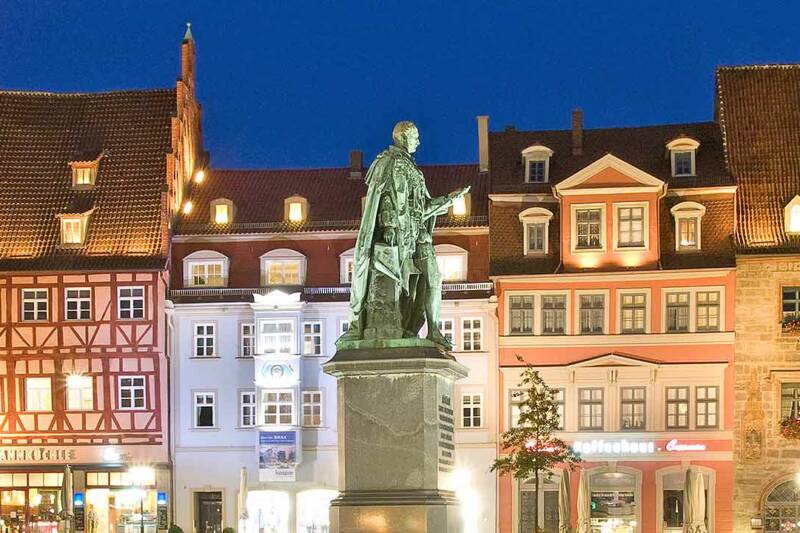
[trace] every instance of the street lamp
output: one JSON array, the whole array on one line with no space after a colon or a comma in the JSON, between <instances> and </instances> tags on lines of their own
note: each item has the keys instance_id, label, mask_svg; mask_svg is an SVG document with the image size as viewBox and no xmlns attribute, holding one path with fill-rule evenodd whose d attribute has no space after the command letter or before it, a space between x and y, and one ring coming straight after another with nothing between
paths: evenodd
<instances>
[{"instance_id":1,"label":"street lamp","mask_svg":"<svg viewBox=\"0 0 800 533\"><path fill-rule=\"evenodd\" d=\"M155 478L155 472L153 468L146 466L135 466L128 469L128 475L132 485L137 487L141 490L140 509L140 515L141 533L145 533L144 502L147 492L146 487L152 484Z\"/></svg>"}]
</instances>

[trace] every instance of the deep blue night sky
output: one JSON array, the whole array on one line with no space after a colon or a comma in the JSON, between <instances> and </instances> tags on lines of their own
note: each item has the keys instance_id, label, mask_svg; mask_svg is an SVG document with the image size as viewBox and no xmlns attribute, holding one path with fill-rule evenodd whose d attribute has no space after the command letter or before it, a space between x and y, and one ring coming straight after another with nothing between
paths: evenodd
<instances>
[{"instance_id":1,"label":"deep blue night sky","mask_svg":"<svg viewBox=\"0 0 800 533\"><path fill-rule=\"evenodd\" d=\"M588 127L596 127L707 120L712 116L713 73L716 65L800 61L797 21L800 11L795 3L726 2L549 1L505 2L380 0L339 2L196 0L189 2L149 1L107 1L0 0L0 88L84 92L172 85L178 72L180 43L186 20L191 21L198 48L198 91L204 110L205 143L215 167L344 166L349 148L364 148L369 159L389 141L392 124L401 117L418 121L423 143L417 158L423 162L470 162L476 159L476 114L490 114L492 130L513 122L518 128L568 128L571 108L583 107Z\"/></svg>"}]
</instances>

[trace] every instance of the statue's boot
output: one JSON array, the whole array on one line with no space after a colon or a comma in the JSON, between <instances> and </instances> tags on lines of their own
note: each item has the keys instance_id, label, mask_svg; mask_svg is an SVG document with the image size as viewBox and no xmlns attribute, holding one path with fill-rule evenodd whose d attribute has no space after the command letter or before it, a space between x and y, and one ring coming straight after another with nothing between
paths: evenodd
<instances>
[{"instance_id":1,"label":"statue's boot","mask_svg":"<svg viewBox=\"0 0 800 533\"><path fill-rule=\"evenodd\" d=\"M427 339L433 342L448 351L452 351L453 347L451 342L442 334L438 327L429 328L429 331L427 335Z\"/></svg>"}]
</instances>

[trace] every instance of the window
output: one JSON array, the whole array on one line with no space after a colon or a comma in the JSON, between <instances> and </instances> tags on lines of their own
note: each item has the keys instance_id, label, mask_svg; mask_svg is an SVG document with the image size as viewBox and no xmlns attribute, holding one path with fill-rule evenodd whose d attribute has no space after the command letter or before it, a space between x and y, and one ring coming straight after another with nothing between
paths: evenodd
<instances>
[{"instance_id":1,"label":"window","mask_svg":"<svg viewBox=\"0 0 800 533\"><path fill-rule=\"evenodd\" d=\"M263 420L265 425L289 425L293 424L294 402L294 395L292 390L271 391L267 390L262 393Z\"/></svg>"},{"instance_id":2,"label":"window","mask_svg":"<svg viewBox=\"0 0 800 533\"><path fill-rule=\"evenodd\" d=\"M145 409L145 378L142 376L121 376L119 379L119 408L123 410Z\"/></svg>"},{"instance_id":3,"label":"window","mask_svg":"<svg viewBox=\"0 0 800 533\"><path fill-rule=\"evenodd\" d=\"M626 334L646 333L646 318L647 294L621 294L621 333Z\"/></svg>"},{"instance_id":4,"label":"window","mask_svg":"<svg viewBox=\"0 0 800 533\"><path fill-rule=\"evenodd\" d=\"M696 393L696 428L716 428L718 425L718 387L712 386L698 386L695 391Z\"/></svg>"},{"instance_id":5,"label":"window","mask_svg":"<svg viewBox=\"0 0 800 533\"><path fill-rule=\"evenodd\" d=\"M440 319L438 325L439 323L439 328L442 334L450 343L455 348L455 333L454 319Z\"/></svg>"},{"instance_id":6,"label":"window","mask_svg":"<svg viewBox=\"0 0 800 533\"><path fill-rule=\"evenodd\" d=\"M303 322L303 355L322 355L322 323L318 321L312 322Z\"/></svg>"},{"instance_id":7,"label":"window","mask_svg":"<svg viewBox=\"0 0 800 533\"><path fill-rule=\"evenodd\" d=\"M93 377L84 375L69 375L66 380L67 384L67 409L75 411L87 411L92 410L94 405L93 396Z\"/></svg>"},{"instance_id":8,"label":"window","mask_svg":"<svg viewBox=\"0 0 800 533\"><path fill-rule=\"evenodd\" d=\"M214 216L213 220L215 224L220 224L222 225L227 224L232 220L231 211L232 211L231 206L226 203L217 203L213 205L214 212Z\"/></svg>"},{"instance_id":9,"label":"window","mask_svg":"<svg viewBox=\"0 0 800 533\"><path fill-rule=\"evenodd\" d=\"M196 428L208 428L215 427L215 393L211 392L194 392L194 422Z\"/></svg>"},{"instance_id":10,"label":"window","mask_svg":"<svg viewBox=\"0 0 800 533\"><path fill-rule=\"evenodd\" d=\"M641 430L645 429L646 412L646 389L643 387L621 387L621 430Z\"/></svg>"},{"instance_id":11,"label":"window","mask_svg":"<svg viewBox=\"0 0 800 533\"><path fill-rule=\"evenodd\" d=\"M559 418L559 424L557 429L563 430L565 422L565 389L560 388L558 389L553 389L553 400L555 404L557 413Z\"/></svg>"},{"instance_id":12,"label":"window","mask_svg":"<svg viewBox=\"0 0 800 533\"><path fill-rule=\"evenodd\" d=\"M38 377L34 378L25 378L25 411L37 411L41 412L48 411L52 411L51 378Z\"/></svg>"},{"instance_id":13,"label":"window","mask_svg":"<svg viewBox=\"0 0 800 533\"><path fill-rule=\"evenodd\" d=\"M349 323L351 323L347 320L341 320L340 319L339 324L340 335L342 335L348 332L349 328Z\"/></svg>"},{"instance_id":14,"label":"window","mask_svg":"<svg viewBox=\"0 0 800 533\"><path fill-rule=\"evenodd\" d=\"M782 287L782 314L784 322L796 320L800 319L800 287Z\"/></svg>"},{"instance_id":15,"label":"window","mask_svg":"<svg viewBox=\"0 0 800 533\"><path fill-rule=\"evenodd\" d=\"M255 323L244 323L240 325L240 357L253 357L255 354Z\"/></svg>"},{"instance_id":16,"label":"window","mask_svg":"<svg viewBox=\"0 0 800 533\"><path fill-rule=\"evenodd\" d=\"M48 320L48 289L22 289L22 320L27 321L44 321Z\"/></svg>"},{"instance_id":17,"label":"window","mask_svg":"<svg viewBox=\"0 0 800 533\"><path fill-rule=\"evenodd\" d=\"M118 290L118 313L120 319L139 319L144 318L144 287L120 287Z\"/></svg>"},{"instance_id":18,"label":"window","mask_svg":"<svg viewBox=\"0 0 800 533\"><path fill-rule=\"evenodd\" d=\"M787 418L794 419L800 419L800 383L781 383L781 419Z\"/></svg>"},{"instance_id":19,"label":"window","mask_svg":"<svg viewBox=\"0 0 800 533\"><path fill-rule=\"evenodd\" d=\"M690 312L689 303L689 293L668 293L666 296L666 331L671 333L680 332L689 332L689 316Z\"/></svg>"},{"instance_id":20,"label":"window","mask_svg":"<svg viewBox=\"0 0 800 533\"><path fill-rule=\"evenodd\" d=\"M466 393L461 396L462 414L462 428L478 428L482 426L482 394L478 393Z\"/></svg>"},{"instance_id":21,"label":"window","mask_svg":"<svg viewBox=\"0 0 800 533\"><path fill-rule=\"evenodd\" d=\"M673 206L670 210L675 220L675 247L676 251L684 251L689 252L701 250L701 219L705 213L706 209L702 204L686 201Z\"/></svg>"},{"instance_id":22,"label":"window","mask_svg":"<svg viewBox=\"0 0 800 533\"><path fill-rule=\"evenodd\" d=\"M796 195L784 208L784 226L785 232L789 235L800 234L800 195Z\"/></svg>"},{"instance_id":23,"label":"window","mask_svg":"<svg viewBox=\"0 0 800 533\"><path fill-rule=\"evenodd\" d=\"M513 390L510 392L509 413L510 418L509 423L509 427L520 427L519 419L523 409L522 405L526 397L526 392L523 390Z\"/></svg>"},{"instance_id":24,"label":"window","mask_svg":"<svg viewBox=\"0 0 800 533\"><path fill-rule=\"evenodd\" d=\"M666 387L666 425L667 429L685 429L689 427L689 387Z\"/></svg>"},{"instance_id":25,"label":"window","mask_svg":"<svg viewBox=\"0 0 800 533\"><path fill-rule=\"evenodd\" d=\"M206 263L193 263L191 266L191 286L223 286L223 264L220 262L208 262Z\"/></svg>"},{"instance_id":26,"label":"window","mask_svg":"<svg viewBox=\"0 0 800 533\"><path fill-rule=\"evenodd\" d=\"M580 430L603 430L604 406L603 402L604 394L604 389L600 388L581 388L579 391L579 406Z\"/></svg>"},{"instance_id":27,"label":"window","mask_svg":"<svg viewBox=\"0 0 800 533\"><path fill-rule=\"evenodd\" d=\"M554 214L545 208L534 207L522 211L518 216L524 228L524 254L527 255L547 254L549 245L548 233L549 223Z\"/></svg>"},{"instance_id":28,"label":"window","mask_svg":"<svg viewBox=\"0 0 800 533\"><path fill-rule=\"evenodd\" d=\"M312 391L303 391L302 395L303 401L303 427L320 427L322 424L322 392L317 390Z\"/></svg>"},{"instance_id":29,"label":"window","mask_svg":"<svg viewBox=\"0 0 800 533\"><path fill-rule=\"evenodd\" d=\"M580 329L580 334L601 334L604 332L605 312L605 295L601 294L591 294L587 295L580 295L579 299L580 305L579 313Z\"/></svg>"},{"instance_id":30,"label":"window","mask_svg":"<svg viewBox=\"0 0 800 533\"><path fill-rule=\"evenodd\" d=\"M541 299L542 312L541 316L542 322L542 335L558 335L565 334L566 314L566 295L543 295Z\"/></svg>"},{"instance_id":31,"label":"window","mask_svg":"<svg viewBox=\"0 0 800 533\"><path fill-rule=\"evenodd\" d=\"M443 281L460 281L467 279L467 272L468 252L458 246L447 244L442 244L434 246L436 256L437 265Z\"/></svg>"},{"instance_id":32,"label":"window","mask_svg":"<svg viewBox=\"0 0 800 533\"><path fill-rule=\"evenodd\" d=\"M695 162L696 152L699 147L699 143L695 140L687 137L680 137L668 143L666 146L670 154L672 177L691 176L695 176Z\"/></svg>"},{"instance_id":33,"label":"window","mask_svg":"<svg viewBox=\"0 0 800 533\"><path fill-rule=\"evenodd\" d=\"M78 288L76 289L65 289L65 298L66 320L91 320L91 289L87 288Z\"/></svg>"},{"instance_id":34,"label":"window","mask_svg":"<svg viewBox=\"0 0 800 533\"><path fill-rule=\"evenodd\" d=\"M73 186L79 187L80 186L91 186L94 184L96 171L96 167L73 167Z\"/></svg>"},{"instance_id":35,"label":"window","mask_svg":"<svg viewBox=\"0 0 800 533\"><path fill-rule=\"evenodd\" d=\"M620 248L641 248L646 246L645 235L646 228L645 219L646 209L644 205L638 206L621 206L617 207L617 246Z\"/></svg>"},{"instance_id":36,"label":"window","mask_svg":"<svg viewBox=\"0 0 800 533\"><path fill-rule=\"evenodd\" d=\"M201 287L205 286L212 287L218 287L227 285L227 281L229 262L227 256L212 250L199 250L188 255L183 259L184 281L184 285L188 286Z\"/></svg>"},{"instance_id":37,"label":"window","mask_svg":"<svg viewBox=\"0 0 800 533\"><path fill-rule=\"evenodd\" d=\"M309 206L308 205L308 201L304 198L300 196L292 196L284 200L284 220L291 223L298 224L304 222L308 217Z\"/></svg>"},{"instance_id":38,"label":"window","mask_svg":"<svg viewBox=\"0 0 800 533\"><path fill-rule=\"evenodd\" d=\"M279 249L268 252L261 256L262 285L300 285L304 284L306 260L305 256L293 250L285 249Z\"/></svg>"},{"instance_id":39,"label":"window","mask_svg":"<svg viewBox=\"0 0 800 533\"><path fill-rule=\"evenodd\" d=\"M240 392L240 426L244 428L253 427L256 425L256 392L251 391Z\"/></svg>"},{"instance_id":40,"label":"window","mask_svg":"<svg viewBox=\"0 0 800 533\"><path fill-rule=\"evenodd\" d=\"M194 325L195 330L194 339L195 350L194 357L215 357L216 354L215 349L215 325L210 323L199 323Z\"/></svg>"},{"instance_id":41,"label":"window","mask_svg":"<svg viewBox=\"0 0 800 533\"><path fill-rule=\"evenodd\" d=\"M511 320L511 335L528 335L533 334L534 312L534 296L510 296L509 301Z\"/></svg>"},{"instance_id":42,"label":"window","mask_svg":"<svg viewBox=\"0 0 800 533\"><path fill-rule=\"evenodd\" d=\"M552 149L539 145L533 145L522 151L522 155L525 171L525 181L528 183L547 183L549 180L549 160L553 153Z\"/></svg>"},{"instance_id":43,"label":"window","mask_svg":"<svg viewBox=\"0 0 800 533\"><path fill-rule=\"evenodd\" d=\"M546 161L542 160L529 160L527 168L527 181L531 183L543 183L547 181L546 170Z\"/></svg>"},{"instance_id":44,"label":"window","mask_svg":"<svg viewBox=\"0 0 800 533\"><path fill-rule=\"evenodd\" d=\"M720 327L720 296L719 292L697 292L697 331L719 331Z\"/></svg>"},{"instance_id":45,"label":"window","mask_svg":"<svg viewBox=\"0 0 800 533\"><path fill-rule=\"evenodd\" d=\"M464 195L460 196L454 199L450 212L451 216L462 217L469 215L471 201L469 192Z\"/></svg>"},{"instance_id":46,"label":"window","mask_svg":"<svg viewBox=\"0 0 800 533\"><path fill-rule=\"evenodd\" d=\"M302 222L304 219L302 205L302 203L298 202L291 202L289 205L289 212L288 217L291 222Z\"/></svg>"},{"instance_id":47,"label":"window","mask_svg":"<svg viewBox=\"0 0 800 533\"><path fill-rule=\"evenodd\" d=\"M602 210L599 208L582 208L575 209L576 239L576 244L575 248L578 250L594 250L603 248L602 235Z\"/></svg>"},{"instance_id":48,"label":"window","mask_svg":"<svg viewBox=\"0 0 800 533\"><path fill-rule=\"evenodd\" d=\"M274 353L287 354L296 353L294 346L294 331L293 322L289 321L265 321L261 323L261 346L264 354L276 354Z\"/></svg>"},{"instance_id":49,"label":"window","mask_svg":"<svg viewBox=\"0 0 800 533\"><path fill-rule=\"evenodd\" d=\"M462 322L463 351L482 351L481 319L475 318L465 318Z\"/></svg>"},{"instance_id":50,"label":"window","mask_svg":"<svg viewBox=\"0 0 800 533\"><path fill-rule=\"evenodd\" d=\"M352 284L354 253L354 249L351 249L344 252L340 255L340 283L345 284Z\"/></svg>"},{"instance_id":51,"label":"window","mask_svg":"<svg viewBox=\"0 0 800 533\"><path fill-rule=\"evenodd\" d=\"M77 217L65 217L61 217L61 226L62 244L68 245L73 244L83 244L83 218L79 216Z\"/></svg>"}]
</instances>

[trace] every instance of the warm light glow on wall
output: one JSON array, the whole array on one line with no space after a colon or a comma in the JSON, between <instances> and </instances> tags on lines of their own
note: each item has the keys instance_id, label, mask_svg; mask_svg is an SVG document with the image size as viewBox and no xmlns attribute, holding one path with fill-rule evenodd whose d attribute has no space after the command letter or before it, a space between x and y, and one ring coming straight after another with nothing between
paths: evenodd
<instances>
[{"instance_id":1,"label":"warm light glow on wall","mask_svg":"<svg viewBox=\"0 0 800 533\"><path fill-rule=\"evenodd\" d=\"M203 169L200 169L195 173L194 178L195 183L199 184L203 182L205 177L205 173Z\"/></svg>"},{"instance_id":2,"label":"warm light glow on wall","mask_svg":"<svg viewBox=\"0 0 800 533\"><path fill-rule=\"evenodd\" d=\"M183 206L182 210L183 214L187 215L190 214L193 208L193 203L190 201L186 201Z\"/></svg>"},{"instance_id":3,"label":"warm light glow on wall","mask_svg":"<svg viewBox=\"0 0 800 533\"><path fill-rule=\"evenodd\" d=\"M600 260L600 254L581 254L578 261L581 268L595 268L599 266Z\"/></svg>"},{"instance_id":4,"label":"warm light glow on wall","mask_svg":"<svg viewBox=\"0 0 800 533\"><path fill-rule=\"evenodd\" d=\"M303 213L302 204L299 202L291 202L289 205L289 221L294 222L303 222Z\"/></svg>"},{"instance_id":5,"label":"warm light glow on wall","mask_svg":"<svg viewBox=\"0 0 800 533\"><path fill-rule=\"evenodd\" d=\"M229 223L230 219L229 214L229 206L224 204L219 204L215 206L215 223L220 224L225 224Z\"/></svg>"},{"instance_id":6,"label":"warm light glow on wall","mask_svg":"<svg viewBox=\"0 0 800 533\"><path fill-rule=\"evenodd\" d=\"M452 206L452 212L454 216L463 216L467 215L466 200L464 196L460 196L455 199Z\"/></svg>"},{"instance_id":7,"label":"warm light glow on wall","mask_svg":"<svg viewBox=\"0 0 800 533\"><path fill-rule=\"evenodd\" d=\"M627 267L637 267L643 264L643 258L642 254L638 253L632 253L630 254L624 254L622 260L622 264Z\"/></svg>"},{"instance_id":8,"label":"warm light glow on wall","mask_svg":"<svg viewBox=\"0 0 800 533\"><path fill-rule=\"evenodd\" d=\"M91 386L91 377L79 374L72 374L67 376L67 387L70 389L79 389L89 387Z\"/></svg>"}]
</instances>

